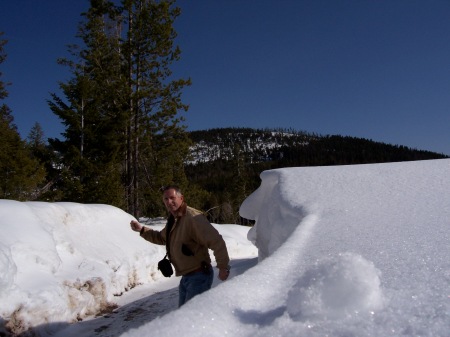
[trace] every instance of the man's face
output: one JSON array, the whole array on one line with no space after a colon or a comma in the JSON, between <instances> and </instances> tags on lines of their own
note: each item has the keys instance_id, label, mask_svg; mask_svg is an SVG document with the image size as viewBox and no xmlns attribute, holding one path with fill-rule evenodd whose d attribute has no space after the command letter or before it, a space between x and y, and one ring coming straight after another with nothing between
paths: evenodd
<instances>
[{"instance_id":1,"label":"man's face","mask_svg":"<svg viewBox=\"0 0 450 337\"><path fill-rule=\"evenodd\" d=\"M183 202L184 199L182 195L178 194L177 193L174 189L169 189L163 192L163 201L168 211L175 215L177 211Z\"/></svg>"}]
</instances>

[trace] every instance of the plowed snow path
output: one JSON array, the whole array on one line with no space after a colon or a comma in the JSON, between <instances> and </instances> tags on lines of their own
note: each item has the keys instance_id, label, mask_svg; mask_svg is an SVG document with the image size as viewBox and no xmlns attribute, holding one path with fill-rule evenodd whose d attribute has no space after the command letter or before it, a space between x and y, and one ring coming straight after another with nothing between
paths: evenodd
<instances>
[{"instance_id":1,"label":"plowed snow path","mask_svg":"<svg viewBox=\"0 0 450 337\"><path fill-rule=\"evenodd\" d=\"M138 286L117 299L116 303L118 307L110 313L69 325L61 330L53 336L68 337L116 337L131 329L137 328L142 325L158 317L178 308L178 289L179 277L170 277L172 278L159 282L156 284Z\"/></svg>"}]
</instances>

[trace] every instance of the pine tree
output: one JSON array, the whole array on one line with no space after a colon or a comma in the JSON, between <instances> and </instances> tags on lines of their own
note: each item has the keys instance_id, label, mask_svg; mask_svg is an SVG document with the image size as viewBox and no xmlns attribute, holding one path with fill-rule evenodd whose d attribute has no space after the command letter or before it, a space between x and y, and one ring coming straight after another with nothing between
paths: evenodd
<instances>
[{"instance_id":1,"label":"pine tree","mask_svg":"<svg viewBox=\"0 0 450 337\"><path fill-rule=\"evenodd\" d=\"M83 40L84 48L72 47L70 51L74 60L63 59L60 63L71 67L73 78L67 83L61 84L66 100L53 95L49 106L61 119L66 127L64 134L65 140L51 140L51 144L61 153L65 197L86 202L106 202L123 208L136 216L149 211L160 212L160 209L153 209L152 205L161 203L159 189L161 185L175 182L181 185L188 185L183 168L184 160L188 153L188 139L179 112L188 108L181 101L181 89L191 82L182 79L173 80L170 65L179 59L180 51L173 43L176 36L173 26L174 19L179 15L179 9L172 7L175 1L123 0L120 7L107 0L91 0L90 9L84 14L86 19L80 26L79 37Z\"/></svg>"},{"instance_id":2,"label":"pine tree","mask_svg":"<svg viewBox=\"0 0 450 337\"><path fill-rule=\"evenodd\" d=\"M19 134L9 107L3 103L0 107L0 198L22 200L34 200L38 186L43 181L45 174L43 167L37 160L33 159L30 151L25 142L21 139ZM7 41L0 38L0 65L6 58L6 54L4 51L4 47ZM4 100L8 95L5 83L0 80L0 101Z\"/></svg>"},{"instance_id":3,"label":"pine tree","mask_svg":"<svg viewBox=\"0 0 450 337\"><path fill-rule=\"evenodd\" d=\"M129 110L130 114L128 131L127 162L126 168L128 210L137 216L143 210L152 212L157 210L152 206L160 204L160 194L158 190L162 185L175 182L185 188L187 183L183 168L184 160L188 154L188 138L182 125L183 119L178 116L178 111L188 109L181 101L181 88L190 84L189 80L180 79L176 80L171 79L170 65L179 59L181 50L173 44L176 34L173 28L173 22L180 13L179 8L172 8L174 1L123 0L124 8L125 27L128 27L127 38L124 48L125 60L127 61L129 86L131 94L129 98Z\"/></svg>"},{"instance_id":4,"label":"pine tree","mask_svg":"<svg viewBox=\"0 0 450 337\"><path fill-rule=\"evenodd\" d=\"M66 128L63 134L66 140L53 139L49 142L61 155L62 162L59 189L63 190L65 200L111 204L119 207L123 207L125 197L122 185L121 161L123 157L126 116L120 96L122 90L121 81L121 61L115 11L111 4L103 1L91 1L91 8L84 14L86 21L80 25L79 36L83 41L85 50L73 45L69 50L75 60L62 59L58 62L71 68L73 78L66 83L61 83L60 87L66 97L66 101L53 94L53 101L49 101L50 107L55 114L59 116Z\"/></svg>"},{"instance_id":5,"label":"pine tree","mask_svg":"<svg viewBox=\"0 0 450 337\"><path fill-rule=\"evenodd\" d=\"M45 180L42 186L40 186L36 196L36 200L47 201L56 201L61 199L61 192L56 187L57 182L60 177L58 167L58 157L46 141L44 132L40 124L36 122L31 129L27 138L27 145L31 152L33 158L39 161L44 166L46 174Z\"/></svg>"}]
</instances>

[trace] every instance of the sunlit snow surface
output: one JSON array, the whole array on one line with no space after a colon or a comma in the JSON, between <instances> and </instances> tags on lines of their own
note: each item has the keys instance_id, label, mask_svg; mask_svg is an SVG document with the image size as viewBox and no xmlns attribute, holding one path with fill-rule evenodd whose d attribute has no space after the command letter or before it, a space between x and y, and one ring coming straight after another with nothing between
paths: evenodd
<instances>
[{"instance_id":1,"label":"sunlit snow surface","mask_svg":"<svg viewBox=\"0 0 450 337\"><path fill-rule=\"evenodd\" d=\"M232 258L232 278L222 283L216 280L213 290L193 299L184 306L135 329L131 325L122 336L225 336L450 336L450 159L413 162L346 166L291 168L266 171L261 174L261 186L243 202L240 212L243 217L256 220L256 224L251 230L235 225L215 225L226 239ZM2 319L9 322L14 315L34 325L72 320L114 300L114 294L122 292L138 283L169 282L161 277L154 264L164 255L164 247L149 244L128 228L131 216L113 207L102 205L27 203L0 200L0 264L2 271L0 278L0 311ZM258 246L258 263L254 266L252 246L246 239L247 235Z\"/></svg>"},{"instance_id":2,"label":"sunlit snow surface","mask_svg":"<svg viewBox=\"0 0 450 337\"><path fill-rule=\"evenodd\" d=\"M327 167L287 168L263 172L261 186L242 204L240 212L243 217L256 220L256 225L248 235L259 247L260 262L252 269L187 304L184 308L154 321L136 331L131 331L125 336L140 336L152 333L159 336L171 336L179 331L188 336L208 335L223 336L336 336L390 336L397 335L450 336L450 159L402 163Z\"/></svg>"}]
</instances>

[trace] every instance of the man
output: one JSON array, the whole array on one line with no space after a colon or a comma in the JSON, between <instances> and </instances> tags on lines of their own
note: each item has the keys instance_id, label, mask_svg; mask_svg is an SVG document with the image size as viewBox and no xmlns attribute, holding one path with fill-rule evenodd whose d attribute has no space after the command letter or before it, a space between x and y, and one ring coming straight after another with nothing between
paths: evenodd
<instances>
[{"instance_id":1,"label":"man","mask_svg":"<svg viewBox=\"0 0 450 337\"><path fill-rule=\"evenodd\" d=\"M163 203L170 214L165 228L159 232L143 226L134 219L130 224L133 230L140 233L141 237L155 244L165 245L168 235L167 231L168 223L172 224L169 235L169 258L174 267L177 276L182 276L179 287L179 307L193 297L211 288L214 274L208 249L212 250L216 259L219 279L225 281L229 274L229 258L225 242L219 233L201 212L188 206L185 202L181 190L176 186L163 187Z\"/></svg>"}]
</instances>

